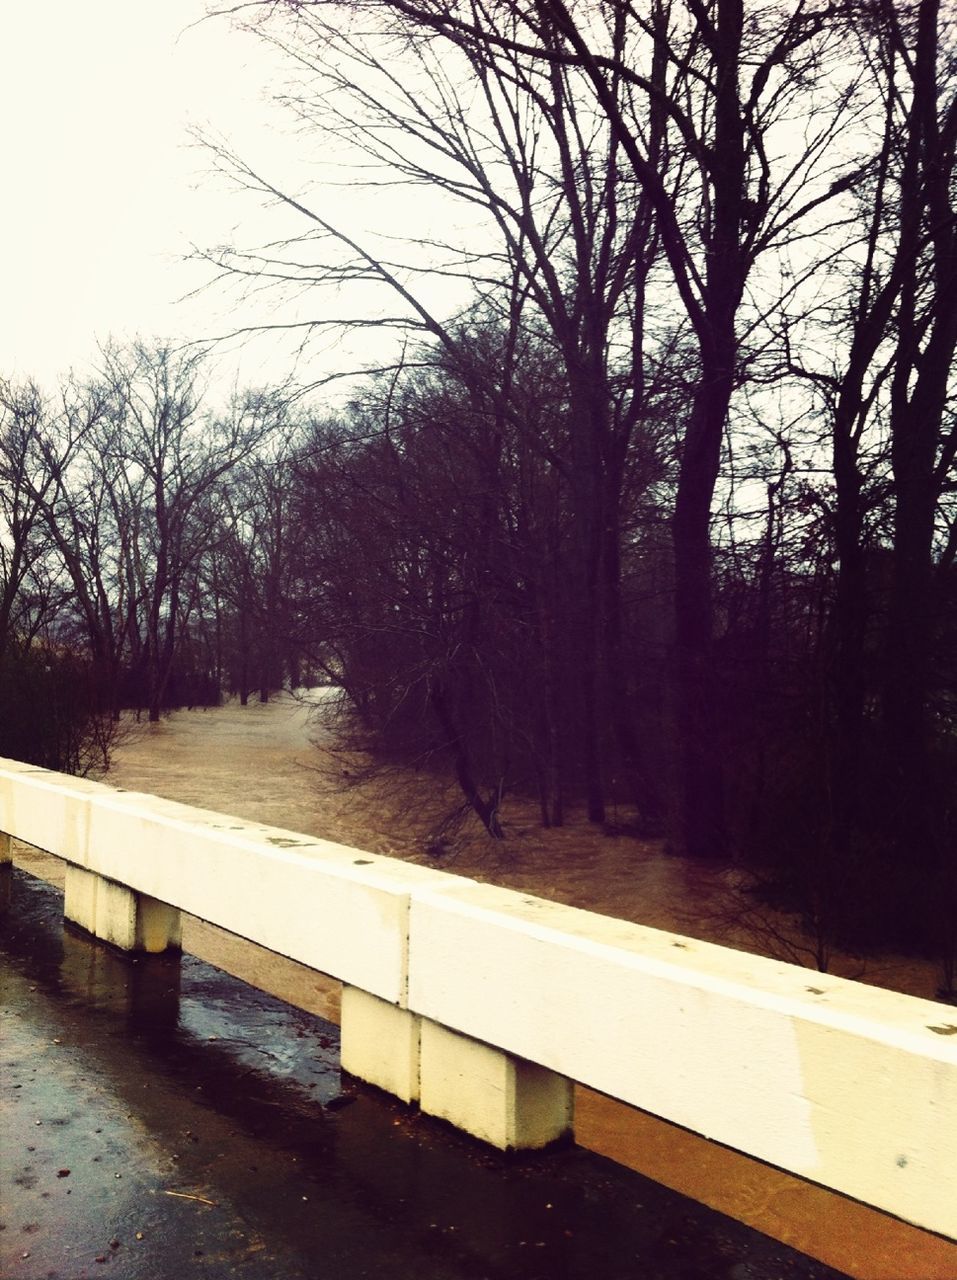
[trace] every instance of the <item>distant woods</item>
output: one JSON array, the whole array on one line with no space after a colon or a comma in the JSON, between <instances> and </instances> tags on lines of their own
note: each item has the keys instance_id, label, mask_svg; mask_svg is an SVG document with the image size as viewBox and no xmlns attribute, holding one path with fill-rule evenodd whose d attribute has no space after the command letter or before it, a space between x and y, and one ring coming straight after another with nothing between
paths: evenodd
<instances>
[{"instance_id":1,"label":"distant woods","mask_svg":"<svg viewBox=\"0 0 957 1280\"><path fill-rule=\"evenodd\" d=\"M348 407L324 411L267 389L215 409L203 400L201 357L143 345L106 351L98 377L56 392L6 385L0 425L0 695L8 712L0 749L16 755L24 692L69 662L94 718L253 694L321 676L343 686L365 743L394 759L449 771L491 837L506 835L504 797L534 796L545 826L580 808L594 822L666 837L694 858L734 858L760 871L768 895L799 910L818 940L914 946L941 956L952 987L957 913L957 670L957 497L953 367L957 333L957 31L933 0L832 5L704 3L484 5L387 0L351 5L271 2L243 8L245 26L292 55L297 91L285 93L310 160L332 145L337 166L351 153L376 205L384 187L418 194L421 221L386 250L214 143L212 159L244 189L286 209L285 239L205 255L228 280L269 289L296 331L377 327L398 337L395 353L358 380ZM350 319L333 296L353 286L362 300ZM454 315L437 303L436 279L456 291ZM307 294L320 318L304 320L292 303Z\"/></svg>"}]
</instances>

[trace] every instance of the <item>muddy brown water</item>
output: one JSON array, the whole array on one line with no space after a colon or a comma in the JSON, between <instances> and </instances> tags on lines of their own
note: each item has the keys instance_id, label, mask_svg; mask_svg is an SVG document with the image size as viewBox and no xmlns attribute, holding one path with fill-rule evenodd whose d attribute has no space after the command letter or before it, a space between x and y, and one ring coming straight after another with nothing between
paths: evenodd
<instances>
[{"instance_id":1,"label":"muddy brown water","mask_svg":"<svg viewBox=\"0 0 957 1280\"><path fill-rule=\"evenodd\" d=\"M427 864L431 839L456 801L454 791L410 770L366 777L364 759L342 748L323 695L309 703L285 695L269 703L178 712L156 725L128 725L106 782ZM844 1272L871 1280L957 1280L957 1247L581 1088L576 1097L577 1131L582 1144L743 1221ZM656 927L783 958L777 937L803 943L793 921L780 915L768 920L744 919L730 874L686 864L665 854L660 845L624 834L605 835L575 817L560 831L542 832L533 807L511 800L505 811L507 840L497 843L466 823L446 846L440 864L452 871ZM338 986L317 974L198 921L187 920L183 935L187 950L295 1006L336 1022L338 1018ZM865 963L853 956L837 956L835 971L924 997L934 994L934 967L893 955ZM20 849L16 860L33 872L62 883L62 863Z\"/></svg>"},{"instance_id":2,"label":"muddy brown water","mask_svg":"<svg viewBox=\"0 0 957 1280\"><path fill-rule=\"evenodd\" d=\"M573 812L563 828L544 831L538 823L536 805L507 797L503 813L507 840L490 840L471 817L455 831L438 859L427 851L446 816L462 801L455 789L412 769L394 769L366 778L363 758L342 749L335 728L331 691L318 690L298 701L285 693L269 703L176 712L156 725L128 723L106 781L118 787L155 793L161 796L456 872L608 915L785 960L813 965L812 946L791 916L759 908L738 890L738 873L668 856L661 843L627 835L628 812L613 812L606 828L597 828ZM864 958L837 952L832 958L832 972L925 998L935 997L940 975L933 964L894 954Z\"/></svg>"}]
</instances>

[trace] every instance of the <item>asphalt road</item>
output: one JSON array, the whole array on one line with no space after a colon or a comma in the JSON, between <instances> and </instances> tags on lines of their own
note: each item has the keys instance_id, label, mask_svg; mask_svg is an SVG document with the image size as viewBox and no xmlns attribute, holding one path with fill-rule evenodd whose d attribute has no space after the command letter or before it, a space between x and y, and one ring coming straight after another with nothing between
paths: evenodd
<instances>
[{"instance_id":1,"label":"asphalt road","mask_svg":"<svg viewBox=\"0 0 957 1280\"><path fill-rule=\"evenodd\" d=\"M840 1274L603 1158L573 1147L545 1155L505 1157L339 1074L337 1027L258 991L192 956L130 958L63 926L61 893L44 882L14 870L0 933L0 1082L0 1275L6 1280L74 1280L109 1275L136 1280L237 1276L257 1280L356 1280L360 1277L439 1280L826 1280Z\"/></svg>"}]
</instances>

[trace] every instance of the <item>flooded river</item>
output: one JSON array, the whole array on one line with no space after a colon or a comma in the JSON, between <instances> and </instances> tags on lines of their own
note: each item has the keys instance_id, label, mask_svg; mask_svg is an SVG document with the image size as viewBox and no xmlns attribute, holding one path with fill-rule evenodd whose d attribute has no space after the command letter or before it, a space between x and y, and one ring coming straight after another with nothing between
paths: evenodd
<instances>
[{"instance_id":1,"label":"flooded river","mask_svg":"<svg viewBox=\"0 0 957 1280\"><path fill-rule=\"evenodd\" d=\"M402 770L366 777L363 760L340 748L327 711L284 696L272 703L178 712L157 725L132 725L119 745L107 782L419 862L429 862L435 835L456 798L422 775ZM576 1094L576 1130L582 1144L797 1248L844 1273L874 1280L957 1280L957 1247L581 1088ZM658 927L775 955L766 938L728 909L730 887L725 874L689 866L623 831L609 836L575 820L560 831L542 832L532 807L513 802L505 814L507 841L497 842L466 826L444 845L442 864L449 870ZM339 1088L329 1025L338 1018L338 987L326 978L199 922L186 921L183 945L197 958L184 960L184 981L217 986L210 963L295 1007L291 1035L307 1044L318 1076L303 1083L301 1057L282 1088L313 1088L321 1104L326 1087ZM572 1268L565 1251L561 1270L529 1269L510 1253L507 1265L496 1255L462 1271L444 1271L437 1261L326 1274L339 1275L508 1276L671 1276L689 1280L768 1280L806 1274L792 1269L793 1259L749 1263L740 1252L728 1261L687 1260L672 1272L661 1266ZM470 1189L443 1226L419 1226L416 1231L456 1233L467 1217L465 1201L480 1195L490 1211L477 1228L499 1242L505 1229L512 1249L532 1248L515 1206L531 1212L500 1159L484 1153L474 1163L495 1173ZM863 966L854 957L839 957L838 971L924 996L933 994L933 969L896 956ZM436 1127L372 1095L364 1103L400 1134L430 1134ZM398 1175L386 1170L373 1198L388 1222L394 1221L403 1200ZM207 1020L189 1044L239 1042L246 1014L235 1012L232 1032ZM30 871L62 883L62 864L19 850L15 858ZM450 1174L423 1174L418 1157L402 1173L435 1197ZM233 1010L249 1010L254 1044L259 996L242 985ZM315 1137L317 1160L330 1132L352 1133L321 1114ZM630 1241L633 1229L616 1218L603 1226ZM230 1070L239 1081L251 1067L240 1054ZM465 1141L440 1129L442 1150ZM247 1258L236 1274L265 1275ZM356 1140L366 1162L377 1163L364 1138ZM178 988L175 1024L182 1025L183 988ZM378 1227L362 1226L371 1241L379 1239ZM46 1272L9 1271L32 1280ZM268 1275L299 1275L288 1267ZM668 1248L691 1248L682 1238Z\"/></svg>"},{"instance_id":2,"label":"flooded river","mask_svg":"<svg viewBox=\"0 0 957 1280\"><path fill-rule=\"evenodd\" d=\"M131 790L140 790L384 854L437 865L457 873L647 925L798 963L813 964L811 945L792 918L758 906L737 891L737 873L668 856L661 843L629 835L625 813L598 829L573 812L564 828L544 831L537 821L537 805L509 796L504 809L505 841L491 840L471 817L438 845L443 854L435 859L436 833L462 798L453 786L443 787L425 773L395 768L368 775L365 760L340 748L330 712L332 692L318 690L309 702L284 695L270 703L177 712L158 724L131 725L118 748L106 782ZM835 953L832 972L926 998L934 998L940 975L933 964L898 955L864 958Z\"/></svg>"}]
</instances>

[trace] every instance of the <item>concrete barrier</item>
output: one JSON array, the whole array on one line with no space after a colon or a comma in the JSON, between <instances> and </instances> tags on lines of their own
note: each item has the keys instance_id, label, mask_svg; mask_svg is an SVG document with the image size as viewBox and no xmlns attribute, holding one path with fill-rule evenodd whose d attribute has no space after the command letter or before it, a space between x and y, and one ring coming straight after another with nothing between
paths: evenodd
<instances>
[{"instance_id":1,"label":"concrete barrier","mask_svg":"<svg viewBox=\"0 0 957 1280\"><path fill-rule=\"evenodd\" d=\"M957 1239L957 1009L579 910L328 842L0 760L0 830L67 860L66 915L117 946L161 950L178 944L178 912L184 910L343 981L342 1067L499 1147L541 1147L572 1130L572 1081L577 1081L686 1128L934 1231Z\"/></svg>"},{"instance_id":2,"label":"concrete barrier","mask_svg":"<svg viewBox=\"0 0 957 1280\"><path fill-rule=\"evenodd\" d=\"M128 901L88 877L133 891L137 911L154 901L187 912L399 1005L407 1002L408 911L412 889L456 880L445 873L366 853L328 841L66 776L2 760L0 764L0 827L15 837L60 857L89 874L68 877L65 907L67 917L108 941L133 946L111 935L123 930L114 917L129 914Z\"/></svg>"}]
</instances>

